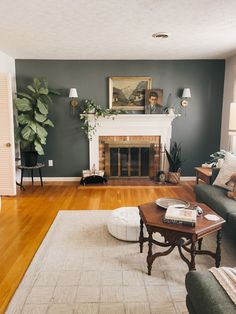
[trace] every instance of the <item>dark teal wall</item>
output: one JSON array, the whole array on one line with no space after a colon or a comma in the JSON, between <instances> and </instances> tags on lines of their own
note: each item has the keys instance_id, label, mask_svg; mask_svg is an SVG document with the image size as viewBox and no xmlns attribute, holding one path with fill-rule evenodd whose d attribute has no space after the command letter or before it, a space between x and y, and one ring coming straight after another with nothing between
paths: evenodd
<instances>
[{"instance_id":1,"label":"dark teal wall","mask_svg":"<svg viewBox=\"0 0 236 314\"><path fill-rule=\"evenodd\" d=\"M70 109L68 96L69 88L74 87L78 89L80 99L91 99L108 108L108 76L151 76L153 80L153 87L164 89L164 103L166 103L168 95L172 93L174 100L179 95L184 87L190 87L192 95L189 106L182 112L182 116L174 120L172 139L178 142L182 142L183 157L186 161L183 166L183 175L194 175L193 168L206 161L211 153L219 149L220 141L220 133L225 64L224 60L200 60L162 61L126 60L98 61L58 60L16 60L16 77L18 90L22 90L34 77L47 77L51 88L62 90L62 95L55 98L55 103L50 109L51 118L55 124L55 128L50 130L47 142L46 153L43 159L47 165L48 158L54 160L54 167L47 167L44 171L45 176L65 177L80 176L82 169L88 168L88 141L82 133L78 116L73 116Z\"/></svg>"}]
</instances>

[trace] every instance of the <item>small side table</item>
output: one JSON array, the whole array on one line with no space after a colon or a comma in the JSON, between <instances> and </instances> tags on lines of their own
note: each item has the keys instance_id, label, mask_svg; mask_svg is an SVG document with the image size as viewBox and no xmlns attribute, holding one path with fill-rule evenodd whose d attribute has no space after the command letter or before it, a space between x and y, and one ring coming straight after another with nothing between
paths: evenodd
<instances>
[{"instance_id":1,"label":"small side table","mask_svg":"<svg viewBox=\"0 0 236 314\"><path fill-rule=\"evenodd\" d=\"M38 169L41 183L41 187L43 187L42 173L41 170L44 166L45 168L45 164L39 163L35 166L29 167L21 165L17 166L17 168L21 170L21 185L23 188L23 183L24 171L26 170L30 170L31 174L32 182L32 186L34 183L34 173L33 171L37 169Z\"/></svg>"},{"instance_id":2,"label":"small side table","mask_svg":"<svg viewBox=\"0 0 236 314\"><path fill-rule=\"evenodd\" d=\"M212 178L212 168L196 167L195 166L196 174L196 184L200 183L199 182L199 178L200 179L206 183L209 184L211 184Z\"/></svg>"}]
</instances>

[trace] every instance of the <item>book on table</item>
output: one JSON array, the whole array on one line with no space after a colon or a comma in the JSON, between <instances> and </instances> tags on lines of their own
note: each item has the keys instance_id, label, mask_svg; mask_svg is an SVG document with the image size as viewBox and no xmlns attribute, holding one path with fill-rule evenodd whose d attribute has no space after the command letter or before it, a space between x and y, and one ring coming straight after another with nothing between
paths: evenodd
<instances>
[{"instance_id":1,"label":"book on table","mask_svg":"<svg viewBox=\"0 0 236 314\"><path fill-rule=\"evenodd\" d=\"M197 214L196 210L188 209L182 207L177 205L172 205L174 206L169 206L166 211L163 221L167 223L172 223L185 225L190 226L195 226L197 218Z\"/></svg>"}]
</instances>

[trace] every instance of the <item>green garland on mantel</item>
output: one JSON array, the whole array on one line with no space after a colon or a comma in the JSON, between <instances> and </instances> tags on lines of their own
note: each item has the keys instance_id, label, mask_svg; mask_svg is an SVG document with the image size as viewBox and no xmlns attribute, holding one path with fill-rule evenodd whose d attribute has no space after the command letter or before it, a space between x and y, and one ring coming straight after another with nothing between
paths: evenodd
<instances>
[{"instance_id":1,"label":"green garland on mantel","mask_svg":"<svg viewBox=\"0 0 236 314\"><path fill-rule=\"evenodd\" d=\"M106 109L103 108L92 100L85 100L82 106L82 112L80 115L80 119L82 123L81 130L82 128L82 130L89 140L92 140L93 135L96 133L97 127L99 124L98 119L100 118L98 117L111 118L114 120L116 115L123 113L127 113L126 112L122 110ZM93 124L92 126L90 122L89 124L89 115L92 114L93 116Z\"/></svg>"}]
</instances>

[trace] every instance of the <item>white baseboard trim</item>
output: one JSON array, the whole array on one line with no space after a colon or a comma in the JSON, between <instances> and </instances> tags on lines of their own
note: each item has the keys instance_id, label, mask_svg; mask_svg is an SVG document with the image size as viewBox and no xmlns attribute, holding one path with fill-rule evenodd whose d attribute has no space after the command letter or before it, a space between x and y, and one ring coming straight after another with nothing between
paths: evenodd
<instances>
[{"instance_id":1,"label":"white baseboard trim","mask_svg":"<svg viewBox=\"0 0 236 314\"><path fill-rule=\"evenodd\" d=\"M50 182L55 181L53 182L57 181L59 182L68 181L80 181L81 179L81 177L44 177L42 178L43 182ZM31 177L24 177L23 181L27 181L25 182L31 181ZM36 182L40 181L40 177L34 177L34 181Z\"/></svg>"},{"instance_id":2,"label":"white baseboard trim","mask_svg":"<svg viewBox=\"0 0 236 314\"><path fill-rule=\"evenodd\" d=\"M43 177L43 182L57 182L55 181L61 182L65 181L66 182L80 181L81 179L81 177ZM192 181L196 180L196 177L194 176L181 176L181 181ZM31 177L24 177L24 181L29 182L31 181ZM40 178L38 177L34 177L34 181L36 182L40 181Z\"/></svg>"}]
</instances>

